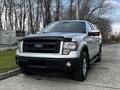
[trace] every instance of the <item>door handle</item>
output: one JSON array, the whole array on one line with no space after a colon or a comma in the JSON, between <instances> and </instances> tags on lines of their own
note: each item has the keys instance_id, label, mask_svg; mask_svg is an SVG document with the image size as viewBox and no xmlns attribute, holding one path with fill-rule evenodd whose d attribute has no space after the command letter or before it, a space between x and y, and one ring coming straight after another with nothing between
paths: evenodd
<instances>
[{"instance_id":1,"label":"door handle","mask_svg":"<svg viewBox=\"0 0 120 90\"><path fill-rule=\"evenodd\" d=\"M92 42L95 40L91 38L89 39L87 40L92 43Z\"/></svg>"},{"instance_id":2,"label":"door handle","mask_svg":"<svg viewBox=\"0 0 120 90\"><path fill-rule=\"evenodd\" d=\"M89 41L93 41L92 37L91 39L90 37Z\"/></svg>"},{"instance_id":3,"label":"door handle","mask_svg":"<svg viewBox=\"0 0 120 90\"><path fill-rule=\"evenodd\" d=\"M91 38L90 37L89 41L93 41L95 39Z\"/></svg>"}]
</instances>

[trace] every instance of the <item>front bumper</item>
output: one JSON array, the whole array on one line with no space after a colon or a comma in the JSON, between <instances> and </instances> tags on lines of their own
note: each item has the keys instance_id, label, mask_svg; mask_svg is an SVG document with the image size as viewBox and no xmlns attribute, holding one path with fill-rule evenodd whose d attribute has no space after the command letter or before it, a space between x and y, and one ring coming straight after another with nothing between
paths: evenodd
<instances>
[{"instance_id":1,"label":"front bumper","mask_svg":"<svg viewBox=\"0 0 120 90\"><path fill-rule=\"evenodd\" d=\"M79 65L80 65L79 62L79 58L43 58L29 57L16 56L16 63L21 66L26 66L31 68L44 69L49 69L60 70L65 71L63 70L68 71L72 71L78 69ZM71 64L71 66L69 67L65 64L68 62L72 63Z\"/></svg>"}]
</instances>

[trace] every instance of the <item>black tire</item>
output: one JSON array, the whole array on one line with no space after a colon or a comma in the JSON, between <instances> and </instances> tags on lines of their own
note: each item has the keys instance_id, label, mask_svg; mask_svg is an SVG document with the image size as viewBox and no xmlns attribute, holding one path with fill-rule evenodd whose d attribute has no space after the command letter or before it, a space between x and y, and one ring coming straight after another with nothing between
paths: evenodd
<instances>
[{"instance_id":1,"label":"black tire","mask_svg":"<svg viewBox=\"0 0 120 90\"><path fill-rule=\"evenodd\" d=\"M84 81L86 79L88 70L88 65L89 67L88 60L89 60L88 57L87 53L84 51L81 53L80 60L80 65L77 71L75 71L74 75L73 75L75 80L80 81Z\"/></svg>"},{"instance_id":2,"label":"black tire","mask_svg":"<svg viewBox=\"0 0 120 90\"><path fill-rule=\"evenodd\" d=\"M29 68L24 66L20 66L20 69L23 74L28 75L32 75L34 73L30 72Z\"/></svg>"},{"instance_id":3,"label":"black tire","mask_svg":"<svg viewBox=\"0 0 120 90\"><path fill-rule=\"evenodd\" d=\"M94 62L98 63L101 62L102 58L102 46L100 46L98 55L98 59Z\"/></svg>"}]
</instances>

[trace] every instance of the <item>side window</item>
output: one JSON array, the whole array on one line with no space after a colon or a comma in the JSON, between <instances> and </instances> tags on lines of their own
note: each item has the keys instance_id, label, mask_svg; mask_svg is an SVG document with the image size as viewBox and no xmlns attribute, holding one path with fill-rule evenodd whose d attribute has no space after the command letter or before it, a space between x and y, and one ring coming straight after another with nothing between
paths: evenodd
<instances>
[{"instance_id":1,"label":"side window","mask_svg":"<svg viewBox=\"0 0 120 90\"><path fill-rule=\"evenodd\" d=\"M86 31L91 32L92 30L92 29L89 23L87 23L87 28L88 30Z\"/></svg>"},{"instance_id":2,"label":"side window","mask_svg":"<svg viewBox=\"0 0 120 90\"><path fill-rule=\"evenodd\" d=\"M94 24L93 27L94 25L94 30L98 30L98 29Z\"/></svg>"},{"instance_id":3,"label":"side window","mask_svg":"<svg viewBox=\"0 0 120 90\"><path fill-rule=\"evenodd\" d=\"M92 24L90 22L89 24L92 30L94 30L94 28Z\"/></svg>"}]
</instances>

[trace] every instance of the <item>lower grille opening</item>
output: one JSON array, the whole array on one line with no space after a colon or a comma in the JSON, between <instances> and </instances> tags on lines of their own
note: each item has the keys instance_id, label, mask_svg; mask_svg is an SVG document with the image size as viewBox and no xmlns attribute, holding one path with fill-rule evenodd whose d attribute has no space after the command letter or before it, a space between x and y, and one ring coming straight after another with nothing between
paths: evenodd
<instances>
[{"instance_id":1,"label":"lower grille opening","mask_svg":"<svg viewBox=\"0 0 120 90\"><path fill-rule=\"evenodd\" d=\"M47 63L44 61L29 61L29 64L32 65L43 66L47 66Z\"/></svg>"}]
</instances>

